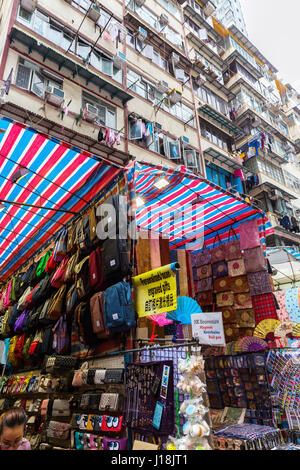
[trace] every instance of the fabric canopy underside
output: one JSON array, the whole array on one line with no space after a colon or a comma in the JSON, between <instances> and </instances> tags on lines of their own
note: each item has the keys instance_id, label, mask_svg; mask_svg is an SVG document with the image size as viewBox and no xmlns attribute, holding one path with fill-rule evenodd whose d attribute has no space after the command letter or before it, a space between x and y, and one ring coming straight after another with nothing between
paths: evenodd
<instances>
[{"instance_id":1,"label":"fabric canopy underside","mask_svg":"<svg viewBox=\"0 0 300 470\"><path fill-rule=\"evenodd\" d=\"M138 230L148 230L169 236L171 248L176 249L182 248L195 251L201 249L204 241L207 247L220 244L216 236L217 232L221 242L227 242L235 237L239 238L239 224L256 218L259 222L260 239L264 249L266 249L266 236L272 234L273 230L265 213L242 199L236 197L217 186L187 170L183 167L178 167L174 170L166 167L136 163L134 173L135 196L142 199L143 206L137 206L136 219ZM163 178L169 184L160 190L154 184Z\"/></svg>"},{"instance_id":2,"label":"fabric canopy underside","mask_svg":"<svg viewBox=\"0 0 300 470\"><path fill-rule=\"evenodd\" d=\"M267 249L267 256L269 260L272 267L277 270L277 274L273 276L275 283L280 285L298 283L300 282L300 253L296 251L289 247L281 247L277 248Z\"/></svg>"},{"instance_id":3,"label":"fabric canopy underside","mask_svg":"<svg viewBox=\"0 0 300 470\"><path fill-rule=\"evenodd\" d=\"M75 215L69 213L57 212L50 209L63 209L77 214L91 202L106 186L112 182L123 169L104 163L100 158L58 140L6 118L2 118L0 122L0 128L5 130L0 136L0 201L10 201L40 206L44 208L20 206L5 203L5 209L0 212L0 279L4 280L44 244L59 232ZM15 183L9 181L20 165L29 169L29 173Z\"/></svg>"}]
</instances>

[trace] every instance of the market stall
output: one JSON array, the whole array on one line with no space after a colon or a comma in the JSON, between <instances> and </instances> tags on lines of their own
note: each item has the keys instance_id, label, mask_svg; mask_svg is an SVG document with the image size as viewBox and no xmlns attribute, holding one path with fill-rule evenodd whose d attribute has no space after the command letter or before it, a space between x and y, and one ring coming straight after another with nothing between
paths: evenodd
<instances>
[{"instance_id":1,"label":"market stall","mask_svg":"<svg viewBox=\"0 0 300 470\"><path fill-rule=\"evenodd\" d=\"M230 356L278 346L275 335L267 337L270 331L260 328L262 321L278 321L274 289L265 256L265 237L272 230L265 214L249 203L226 192L182 167L173 169L133 162L126 166L110 162L4 118L0 123L5 132L0 135L0 156L3 168L4 189L1 195L4 212L0 213L0 236L1 262L0 335L5 344L0 394L1 412L14 404L23 406L29 414L28 433L33 448L46 449L124 450L137 449L203 450L214 448L210 409L216 408L211 391L212 381L208 374L207 362L213 354ZM220 327L224 334L224 342L213 350L193 337L193 316L217 314ZM221 391L220 408L242 404L227 391ZM269 389L261 392L261 402L245 403L254 412L269 399ZM269 444L277 443L278 430L265 429L272 434ZM253 380L260 387L258 371Z\"/></svg>"}]
</instances>

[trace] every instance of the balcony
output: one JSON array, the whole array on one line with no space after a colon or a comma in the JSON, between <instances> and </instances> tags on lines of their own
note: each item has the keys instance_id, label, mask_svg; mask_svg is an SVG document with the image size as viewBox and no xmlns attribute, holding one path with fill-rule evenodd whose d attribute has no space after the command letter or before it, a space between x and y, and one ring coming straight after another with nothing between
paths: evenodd
<instances>
[{"instance_id":1,"label":"balcony","mask_svg":"<svg viewBox=\"0 0 300 470\"><path fill-rule=\"evenodd\" d=\"M274 229L274 234L281 238L282 239L288 240L288 245L299 244L300 242L300 234L287 229L282 226L279 221L284 215L283 213L281 217L280 217L276 214L272 212L266 212L267 216L271 224Z\"/></svg>"},{"instance_id":2,"label":"balcony","mask_svg":"<svg viewBox=\"0 0 300 470\"><path fill-rule=\"evenodd\" d=\"M228 131L232 135L237 139L241 138L244 134L242 130L239 126L232 122L230 118L226 117L225 115L211 107L210 105L206 104L201 104L199 108L198 109L200 115L204 115L204 118L208 118L207 117L216 122L222 127Z\"/></svg>"},{"instance_id":3,"label":"balcony","mask_svg":"<svg viewBox=\"0 0 300 470\"><path fill-rule=\"evenodd\" d=\"M193 66L193 70L197 72L199 74L204 74L207 81L213 85L213 86L226 95L228 102L232 101L235 97L235 94L233 93L220 81L210 72L201 59L202 58L197 58L197 54L195 51L195 58L192 62Z\"/></svg>"},{"instance_id":4,"label":"balcony","mask_svg":"<svg viewBox=\"0 0 300 470\"><path fill-rule=\"evenodd\" d=\"M221 58L217 47L210 43L202 40L200 38L194 31L190 30L186 36L189 41L193 44L196 49L196 51L202 52L216 63L219 67L223 69L224 63L223 59Z\"/></svg>"},{"instance_id":5,"label":"balcony","mask_svg":"<svg viewBox=\"0 0 300 470\"><path fill-rule=\"evenodd\" d=\"M221 55L223 61L226 62L226 63L228 67L231 62L237 61L238 62L244 67L257 79L259 79L263 77L263 73L256 63L254 58L250 61L248 57L247 59L248 54L243 54L242 50L239 50L232 45L227 49Z\"/></svg>"},{"instance_id":6,"label":"balcony","mask_svg":"<svg viewBox=\"0 0 300 470\"><path fill-rule=\"evenodd\" d=\"M127 25L132 27L136 32L140 26L147 31L147 39L152 41L153 45L160 49L164 50L168 54L174 52L179 55L181 64L190 67L192 62L188 59L184 50L183 42L183 38L179 35L174 33L174 39L180 36L181 40L180 42L178 39L178 43L172 42L170 39L171 36L167 37L167 35L164 31L164 27L161 31L156 27L156 24L150 24L145 17L144 17L128 7L127 6L125 14L124 19Z\"/></svg>"},{"instance_id":7,"label":"balcony","mask_svg":"<svg viewBox=\"0 0 300 470\"><path fill-rule=\"evenodd\" d=\"M260 109L255 109L247 103L240 103L236 110L236 122L238 126L243 122L248 119L252 119L259 120L263 122L264 132L271 132L279 135L279 137L290 142L292 144L294 143L292 139L279 127L263 115Z\"/></svg>"},{"instance_id":8,"label":"balcony","mask_svg":"<svg viewBox=\"0 0 300 470\"><path fill-rule=\"evenodd\" d=\"M187 0L183 8L184 10L184 14L193 21L196 21L201 27L206 29L211 36L217 41L222 38L218 32L214 28L210 17L206 17L201 6L194 0Z\"/></svg>"},{"instance_id":9,"label":"balcony","mask_svg":"<svg viewBox=\"0 0 300 470\"><path fill-rule=\"evenodd\" d=\"M43 59L43 63L47 59L57 64L60 71L64 67L70 71L71 71L73 78L78 75L81 78L85 80L86 84L93 83L98 87L100 92L107 91L112 99L116 97L124 104L135 97L127 92L112 81L109 80L105 75L98 72L94 72L83 64L83 60L71 53L66 52L59 47L53 48L47 44L47 39L39 37L38 39L34 37L34 33L32 34L19 28L18 26L14 26L11 32L10 39L11 43L17 41L23 44L28 50L29 55L34 51L35 51L41 55Z\"/></svg>"},{"instance_id":10,"label":"balcony","mask_svg":"<svg viewBox=\"0 0 300 470\"><path fill-rule=\"evenodd\" d=\"M226 165L231 170L236 170L241 169L248 177L254 173L246 168L243 164L240 158L235 156L235 155L225 151L211 144L212 145L206 144L200 146L204 147L203 152L206 157L210 157L211 162L217 164Z\"/></svg>"},{"instance_id":11,"label":"balcony","mask_svg":"<svg viewBox=\"0 0 300 470\"><path fill-rule=\"evenodd\" d=\"M266 100L266 98L263 94L261 90L258 81L254 84L243 75L242 74L237 72L226 79L224 79L225 85L229 91L231 91L237 87L244 86L250 93L254 93L257 97L258 99L262 99ZM234 94L233 91L232 94Z\"/></svg>"}]
</instances>

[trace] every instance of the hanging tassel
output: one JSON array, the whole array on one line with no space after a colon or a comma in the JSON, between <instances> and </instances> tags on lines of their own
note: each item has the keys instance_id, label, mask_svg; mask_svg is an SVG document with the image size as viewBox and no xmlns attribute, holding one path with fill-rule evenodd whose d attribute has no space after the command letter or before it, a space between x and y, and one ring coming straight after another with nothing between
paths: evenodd
<instances>
[{"instance_id":1,"label":"hanging tassel","mask_svg":"<svg viewBox=\"0 0 300 470\"><path fill-rule=\"evenodd\" d=\"M153 343L154 343L154 339L159 335L155 335L155 333L156 323L154 322L152 322L153 327L152 334L150 338L150 342Z\"/></svg>"}]
</instances>

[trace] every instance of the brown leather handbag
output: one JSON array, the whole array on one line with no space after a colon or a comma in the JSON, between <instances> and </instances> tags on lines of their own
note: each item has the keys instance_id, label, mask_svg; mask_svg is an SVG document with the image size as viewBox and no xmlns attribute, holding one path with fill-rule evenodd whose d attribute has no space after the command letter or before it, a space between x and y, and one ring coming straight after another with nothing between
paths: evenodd
<instances>
[{"instance_id":1,"label":"brown leather handbag","mask_svg":"<svg viewBox=\"0 0 300 470\"><path fill-rule=\"evenodd\" d=\"M51 299L47 315L49 319L53 320L57 320L61 315L65 304L66 288L66 284L64 284L54 295Z\"/></svg>"}]
</instances>

